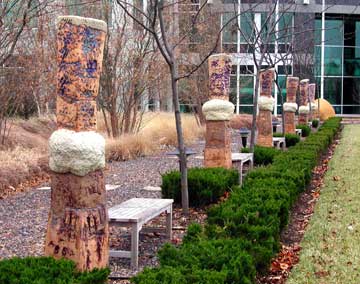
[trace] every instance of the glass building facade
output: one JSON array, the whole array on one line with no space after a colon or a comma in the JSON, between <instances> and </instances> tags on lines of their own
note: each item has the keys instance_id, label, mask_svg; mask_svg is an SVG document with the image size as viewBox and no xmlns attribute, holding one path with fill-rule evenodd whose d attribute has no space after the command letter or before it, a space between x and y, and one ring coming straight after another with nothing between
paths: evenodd
<instances>
[{"instance_id":1,"label":"glass building facade","mask_svg":"<svg viewBox=\"0 0 360 284\"><path fill-rule=\"evenodd\" d=\"M323 83L323 92L322 97L330 102L334 107L337 114L360 114L360 17L345 15L326 15L325 20L325 30L322 29L321 15L318 15L315 21L316 32L315 39L315 73L317 84ZM324 30L324 41L323 43L321 35ZM323 65L322 62L322 49L324 51L323 59Z\"/></svg>"},{"instance_id":2,"label":"glass building facade","mask_svg":"<svg viewBox=\"0 0 360 284\"><path fill-rule=\"evenodd\" d=\"M337 114L349 115L360 114L360 15L350 14L352 15L330 14L312 14L311 27L313 39L311 45L307 47L313 58L311 65L312 73L308 78L317 84L317 97L321 97L329 101L333 106ZM247 13L241 14L240 18L234 19L224 30L222 36L222 51L233 55L233 67L231 77L231 101L237 106L236 113L252 113L255 81L256 67L252 58L254 49L251 39L257 36L257 31L266 23L267 13L260 12L251 14ZM285 53L294 42L292 38L295 13L283 13L279 19L277 27L278 31L277 37L270 38L267 42L267 51L275 55ZM286 99L286 76L300 76L294 65L290 56L287 62L279 62L273 66L277 72L281 93L274 87L274 94L277 104L273 114L280 114L282 110L282 104ZM234 17L234 14L225 12L222 16L222 25ZM322 19L323 15L325 28L322 28Z\"/></svg>"}]
</instances>

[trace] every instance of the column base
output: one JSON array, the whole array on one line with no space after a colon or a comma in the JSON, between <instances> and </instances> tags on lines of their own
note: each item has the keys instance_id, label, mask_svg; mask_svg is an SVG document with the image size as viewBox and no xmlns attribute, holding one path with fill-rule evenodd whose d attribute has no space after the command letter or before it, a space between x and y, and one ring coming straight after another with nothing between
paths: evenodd
<instances>
[{"instance_id":1,"label":"column base","mask_svg":"<svg viewBox=\"0 0 360 284\"><path fill-rule=\"evenodd\" d=\"M259 110L259 114L257 120L257 125L258 133L256 145L267 147L272 147L273 145L273 138L272 119L272 115L270 111L264 110Z\"/></svg>"},{"instance_id":2,"label":"column base","mask_svg":"<svg viewBox=\"0 0 360 284\"><path fill-rule=\"evenodd\" d=\"M204 153L204 167L219 167L230 168L232 167L231 154L231 138L229 125L229 121L206 121L206 143Z\"/></svg>"},{"instance_id":3,"label":"column base","mask_svg":"<svg viewBox=\"0 0 360 284\"><path fill-rule=\"evenodd\" d=\"M284 122L285 134L289 133L290 134L296 134L295 127L295 113L293 112L284 112L284 117L285 121Z\"/></svg>"}]
</instances>

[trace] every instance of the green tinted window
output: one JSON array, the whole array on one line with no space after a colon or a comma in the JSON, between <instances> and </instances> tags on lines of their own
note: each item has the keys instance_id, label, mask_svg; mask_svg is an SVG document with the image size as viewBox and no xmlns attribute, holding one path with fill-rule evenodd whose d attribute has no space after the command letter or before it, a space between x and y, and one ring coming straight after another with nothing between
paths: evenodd
<instances>
[{"instance_id":1,"label":"green tinted window","mask_svg":"<svg viewBox=\"0 0 360 284\"><path fill-rule=\"evenodd\" d=\"M325 68L325 75L341 76L342 74L342 54L343 48L341 47L325 47L325 58L324 62Z\"/></svg>"},{"instance_id":2,"label":"green tinted window","mask_svg":"<svg viewBox=\"0 0 360 284\"><path fill-rule=\"evenodd\" d=\"M263 12L262 14L261 12L261 29L260 27L261 38L264 43L271 43L275 42L275 15L270 15L272 16L268 17L268 13Z\"/></svg>"},{"instance_id":3,"label":"green tinted window","mask_svg":"<svg viewBox=\"0 0 360 284\"><path fill-rule=\"evenodd\" d=\"M254 81L253 76L240 76L240 103L243 104L253 104L253 97L254 85Z\"/></svg>"},{"instance_id":4,"label":"green tinted window","mask_svg":"<svg viewBox=\"0 0 360 284\"><path fill-rule=\"evenodd\" d=\"M241 28L240 37L240 42L242 43L246 43L253 42L255 37L255 32L254 15L251 13L245 13L240 15Z\"/></svg>"},{"instance_id":5,"label":"green tinted window","mask_svg":"<svg viewBox=\"0 0 360 284\"><path fill-rule=\"evenodd\" d=\"M325 23L325 45L343 45L343 21L341 20L326 20Z\"/></svg>"},{"instance_id":6,"label":"green tinted window","mask_svg":"<svg viewBox=\"0 0 360 284\"><path fill-rule=\"evenodd\" d=\"M237 43L237 38L238 28L236 15L233 13L224 13L222 19L222 23L225 27L222 33L222 37L223 43Z\"/></svg>"},{"instance_id":7,"label":"green tinted window","mask_svg":"<svg viewBox=\"0 0 360 284\"><path fill-rule=\"evenodd\" d=\"M316 19L315 22L315 30L314 34L315 40L315 45L321 45L321 40L322 26L321 19Z\"/></svg>"},{"instance_id":8,"label":"green tinted window","mask_svg":"<svg viewBox=\"0 0 360 284\"><path fill-rule=\"evenodd\" d=\"M324 78L324 98L330 102L332 104L341 104L341 98L342 82L342 78Z\"/></svg>"},{"instance_id":9,"label":"green tinted window","mask_svg":"<svg viewBox=\"0 0 360 284\"><path fill-rule=\"evenodd\" d=\"M291 13L284 13L280 15L280 16L278 24L278 42L281 43L287 43L291 42L292 31L293 23L293 14Z\"/></svg>"}]
</instances>

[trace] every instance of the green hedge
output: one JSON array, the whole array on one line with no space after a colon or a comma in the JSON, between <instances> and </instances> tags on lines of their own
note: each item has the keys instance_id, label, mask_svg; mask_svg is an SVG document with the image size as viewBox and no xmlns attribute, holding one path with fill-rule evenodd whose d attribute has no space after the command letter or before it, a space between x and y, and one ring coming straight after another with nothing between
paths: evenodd
<instances>
[{"instance_id":1,"label":"green hedge","mask_svg":"<svg viewBox=\"0 0 360 284\"><path fill-rule=\"evenodd\" d=\"M302 129L302 137L306 137L310 135L311 131L311 129L308 125L300 124L298 125L296 125L296 129Z\"/></svg>"},{"instance_id":2,"label":"green hedge","mask_svg":"<svg viewBox=\"0 0 360 284\"><path fill-rule=\"evenodd\" d=\"M288 148L294 146L299 142L300 142L300 137L296 134L286 133L288 134L285 134L286 147ZM274 133L273 136L276 137L283 137L285 136L281 133Z\"/></svg>"},{"instance_id":3,"label":"green hedge","mask_svg":"<svg viewBox=\"0 0 360 284\"><path fill-rule=\"evenodd\" d=\"M315 119L313 120L312 121L312 126L313 128L317 128L319 125L319 120Z\"/></svg>"},{"instance_id":4,"label":"green hedge","mask_svg":"<svg viewBox=\"0 0 360 284\"><path fill-rule=\"evenodd\" d=\"M190 206L203 206L208 204L217 202L220 197L224 195L225 192L230 190L234 186L239 184L239 172L235 169L213 168L192 168L188 170L188 184L189 200ZM180 171L173 171L163 175L161 188L162 190L162 198L170 198L174 199L175 203L181 204L181 186Z\"/></svg>"},{"instance_id":5,"label":"green hedge","mask_svg":"<svg viewBox=\"0 0 360 284\"><path fill-rule=\"evenodd\" d=\"M59 260L49 257L35 257L19 258L15 257L10 259L0 261L0 283L3 284L101 284L105 283L110 272L109 269L102 269L100 270L96 269L90 272L77 272L74 262L65 259Z\"/></svg>"},{"instance_id":6,"label":"green hedge","mask_svg":"<svg viewBox=\"0 0 360 284\"><path fill-rule=\"evenodd\" d=\"M267 165L272 163L274 159L281 151L281 150L271 147L265 147L256 145L254 148L254 161L255 165ZM247 148L242 148L241 151L243 153L249 153L251 149Z\"/></svg>"},{"instance_id":7,"label":"green hedge","mask_svg":"<svg viewBox=\"0 0 360 284\"><path fill-rule=\"evenodd\" d=\"M147 269L131 280L137 284L153 284L162 283L166 284L205 283L225 283L229 284L248 283L255 283L255 271L262 272L268 269L271 259L279 250L280 232L287 224L291 207L301 191L305 189L311 178L311 171L318 162L321 155L326 150L339 129L341 120L337 118L331 118L322 125L317 133L313 133L305 140L288 150L277 155L271 165L253 170L247 176L242 187L236 186L227 200L209 209L207 222L204 230L198 225L191 225L182 245L178 248L167 244L159 253L160 267L155 269Z\"/></svg>"}]
</instances>

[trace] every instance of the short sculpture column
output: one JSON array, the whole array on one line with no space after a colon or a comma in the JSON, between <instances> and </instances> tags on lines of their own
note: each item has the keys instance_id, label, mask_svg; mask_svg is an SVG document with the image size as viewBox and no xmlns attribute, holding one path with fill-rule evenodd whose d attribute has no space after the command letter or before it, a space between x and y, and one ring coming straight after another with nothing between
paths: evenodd
<instances>
[{"instance_id":1,"label":"short sculpture column","mask_svg":"<svg viewBox=\"0 0 360 284\"><path fill-rule=\"evenodd\" d=\"M300 81L300 99L299 116L298 123L303 125L307 125L308 123L308 115L310 111L309 108L308 104L309 86L309 79L305 79Z\"/></svg>"},{"instance_id":2,"label":"short sculpture column","mask_svg":"<svg viewBox=\"0 0 360 284\"><path fill-rule=\"evenodd\" d=\"M273 138L272 117L272 113L274 106L274 99L272 96L272 89L274 78L274 69L269 69L261 72L259 76L260 91L260 95L258 101L259 112L257 120L257 127L258 133L257 140L256 144L260 146L271 147L273 146Z\"/></svg>"},{"instance_id":3,"label":"short sculpture column","mask_svg":"<svg viewBox=\"0 0 360 284\"><path fill-rule=\"evenodd\" d=\"M103 51L107 28L105 22L98 20L73 16L58 17L57 26L57 42L58 46L57 57L58 68L57 85L57 123L58 129L51 136L49 142L49 164L52 171L51 182L51 205L47 228L45 248L45 255L57 258L66 258L74 261L78 269L82 271L106 267L108 263L109 254L108 235L108 221L106 205L106 195L103 169L105 165L105 140L101 135L96 133L96 98L98 94L100 76L103 57Z\"/></svg>"},{"instance_id":4,"label":"short sculpture column","mask_svg":"<svg viewBox=\"0 0 360 284\"><path fill-rule=\"evenodd\" d=\"M318 117L318 106L315 101L316 88L316 84L315 83L309 84L309 108L311 111L309 117L310 120L319 118Z\"/></svg>"},{"instance_id":5,"label":"short sculpture column","mask_svg":"<svg viewBox=\"0 0 360 284\"><path fill-rule=\"evenodd\" d=\"M286 87L286 103L283 104L284 118L284 128L285 134L290 133L290 134L294 134L296 133L295 124L295 114L297 110L298 106L296 102L296 95L299 83L299 78L297 77L289 77L287 78Z\"/></svg>"},{"instance_id":6,"label":"short sculpture column","mask_svg":"<svg viewBox=\"0 0 360 284\"><path fill-rule=\"evenodd\" d=\"M229 101L230 83L231 60L230 56L223 54L217 54L209 57L209 74L210 100L204 104L202 110L206 118L206 141L204 153L204 167L218 167L231 168L232 166L231 151L231 135L229 122L234 113L234 105Z\"/></svg>"}]
</instances>

